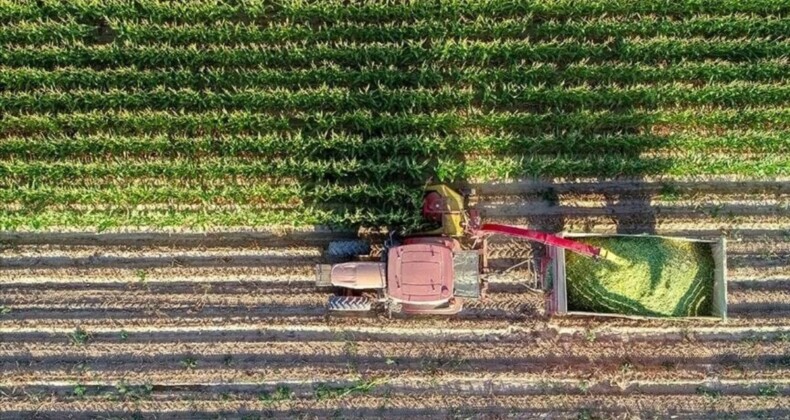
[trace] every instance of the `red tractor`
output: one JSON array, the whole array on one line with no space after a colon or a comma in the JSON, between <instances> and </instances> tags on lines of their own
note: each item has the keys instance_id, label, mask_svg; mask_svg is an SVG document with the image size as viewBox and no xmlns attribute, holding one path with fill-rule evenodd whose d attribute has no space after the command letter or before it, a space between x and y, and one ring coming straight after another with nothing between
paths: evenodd
<instances>
[{"instance_id":1,"label":"red tractor","mask_svg":"<svg viewBox=\"0 0 790 420\"><path fill-rule=\"evenodd\" d=\"M465 210L465 197L445 185L433 185L426 189L422 214L428 221L441 224L437 230L409 236L399 242L387 239L381 259L377 261L364 256L370 252L369 246L361 241L330 242L326 255L331 260L355 259L352 261L317 265L317 286L331 287L335 293L328 299L329 311L371 311L377 303L391 309L397 305L403 314L453 315L462 310L465 299L480 299L485 297L486 284L483 273L487 272L485 236L497 233L528 239L563 248L595 258L600 256L600 249L550 234L512 226L489 224L481 225L476 210ZM468 237L473 244L464 250L459 238Z\"/></svg>"}]
</instances>

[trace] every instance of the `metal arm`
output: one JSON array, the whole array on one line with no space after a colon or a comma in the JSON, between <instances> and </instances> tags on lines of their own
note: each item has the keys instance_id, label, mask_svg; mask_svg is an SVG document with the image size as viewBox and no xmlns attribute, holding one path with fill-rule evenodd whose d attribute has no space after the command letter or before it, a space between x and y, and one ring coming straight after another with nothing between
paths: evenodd
<instances>
[{"instance_id":1,"label":"metal arm","mask_svg":"<svg viewBox=\"0 0 790 420\"><path fill-rule=\"evenodd\" d=\"M506 225L494 224L484 224L475 230L475 233L490 234L501 234L535 241L544 244L559 247L586 256L597 259L601 257L601 249L596 247L548 233Z\"/></svg>"}]
</instances>

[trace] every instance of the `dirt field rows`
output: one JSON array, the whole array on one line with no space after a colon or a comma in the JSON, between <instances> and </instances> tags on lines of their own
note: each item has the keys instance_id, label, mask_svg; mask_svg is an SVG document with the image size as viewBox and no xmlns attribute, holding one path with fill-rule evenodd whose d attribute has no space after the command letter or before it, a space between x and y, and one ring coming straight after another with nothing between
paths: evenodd
<instances>
[{"instance_id":1,"label":"dirt field rows","mask_svg":"<svg viewBox=\"0 0 790 420\"><path fill-rule=\"evenodd\" d=\"M588 214L575 215L575 207L602 213L601 223L586 226L596 231L643 229L655 219L655 232L670 235L696 233L702 237L729 236L729 322L648 321L545 317L542 297L529 289L533 282L526 267L491 281L489 300L469 305L457 318L327 318L323 306L327 295L313 288L313 265L322 261L322 249L330 239L347 233L304 232L278 238L255 232L196 235L149 233L134 240L135 233L4 234L0 280L0 317L1 410L14 415L50 418L107 414L190 418L206 416L352 417L406 415L414 417L464 416L485 413L490 416L625 417L638 413L642 416L718 417L723 416L775 418L790 415L790 243L786 213L769 213L757 203L769 196L778 203L789 200L784 184L765 182L731 193L724 187L696 195L679 192L677 212L666 213L653 203L637 211L629 204L608 209L598 193L581 184L561 184L558 203L529 193L507 194L515 185L480 186L480 208L500 214L503 221L539 225L543 215L564 214L565 222L598 220ZM527 243L499 238L491 243L492 267L505 268L537 251ZM711 198L726 208L735 196L742 212L735 218L699 214ZM645 180L621 191L629 197L657 197L661 187Z\"/></svg>"}]
</instances>

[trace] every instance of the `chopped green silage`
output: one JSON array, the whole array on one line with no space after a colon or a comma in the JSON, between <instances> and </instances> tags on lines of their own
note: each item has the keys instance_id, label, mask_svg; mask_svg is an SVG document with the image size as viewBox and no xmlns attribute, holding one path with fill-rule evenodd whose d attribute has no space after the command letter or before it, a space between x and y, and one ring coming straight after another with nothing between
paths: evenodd
<instances>
[{"instance_id":1,"label":"chopped green silage","mask_svg":"<svg viewBox=\"0 0 790 420\"><path fill-rule=\"evenodd\" d=\"M612 252L625 260L626 264L618 264L605 260L598 261L572 253L566 253L566 268L569 311L577 311L645 316L665 316L680 317L712 315L712 303L715 266L710 244L652 237L596 237L580 239L584 242Z\"/></svg>"}]
</instances>

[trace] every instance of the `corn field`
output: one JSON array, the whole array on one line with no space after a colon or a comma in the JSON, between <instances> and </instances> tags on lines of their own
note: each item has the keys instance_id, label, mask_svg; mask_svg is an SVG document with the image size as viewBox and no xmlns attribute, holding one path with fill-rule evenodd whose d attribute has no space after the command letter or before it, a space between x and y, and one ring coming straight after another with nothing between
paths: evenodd
<instances>
[{"instance_id":1,"label":"corn field","mask_svg":"<svg viewBox=\"0 0 790 420\"><path fill-rule=\"evenodd\" d=\"M130 226L209 228L227 226L302 225L417 225L420 186L429 178L445 182L480 182L537 177L571 177L752 175L779 176L788 175L788 66L790 25L783 2L564 2L529 3L495 1L382 3L376 2L192 2L184 4L156 1L5 2L0 9L0 134L0 171L3 193L0 223L6 229L106 228ZM238 206L227 212L209 210L230 202Z\"/></svg>"}]
</instances>

